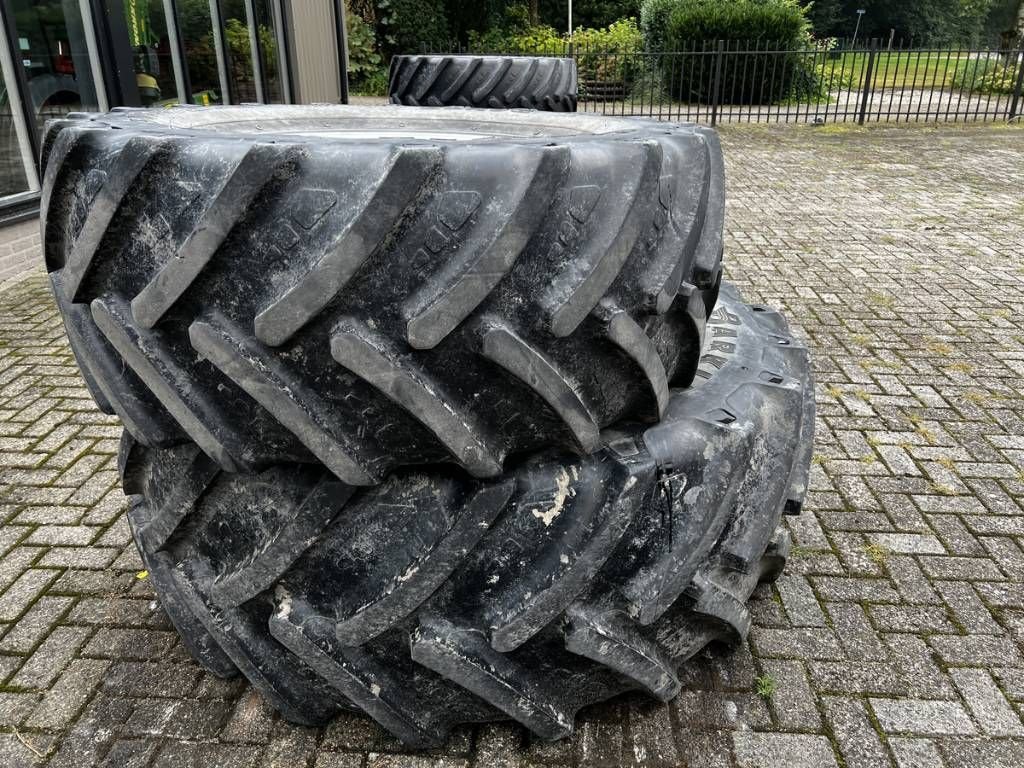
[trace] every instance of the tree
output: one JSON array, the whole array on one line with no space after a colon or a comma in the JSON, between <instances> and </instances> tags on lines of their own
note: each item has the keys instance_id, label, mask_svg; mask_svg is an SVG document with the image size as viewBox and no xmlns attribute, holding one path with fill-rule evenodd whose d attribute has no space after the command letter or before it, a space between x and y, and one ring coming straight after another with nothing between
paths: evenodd
<instances>
[{"instance_id":1,"label":"tree","mask_svg":"<svg viewBox=\"0 0 1024 768\"><path fill-rule=\"evenodd\" d=\"M638 19L640 15L640 0L573 0L573 27L602 28L618 20L632 17ZM540 0L540 19L542 23L551 26L560 31L566 31L568 0Z\"/></svg>"},{"instance_id":2,"label":"tree","mask_svg":"<svg viewBox=\"0 0 1024 768\"><path fill-rule=\"evenodd\" d=\"M986 42L999 42L1000 47L1008 49L1014 47L1024 40L1024 0L995 0L985 24L985 31Z\"/></svg>"},{"instance_id":3,"label":"tree","mask_svg":"<svg viewBox=\"0 0 1024 768\"><path fill-rule=\"evenodd\" d=\"M982 37L986 19L995 0L842 0L840 15L832 31L833 36L850 37L856 24L857 8L865 10L859 33L859 37L888 39L891 30L895 30L895 38L921 45L948 45L977 43Z\"/></svg>"},{"instance_id":4,"label":"tree","mask_svg":"<svg viewBox=\"0 0 1024 768\"><path fill-rule=\"evenodd\" d=\"M841 0L801 0L801 5L808 9L808 17L812 24L814 35L819 38L833 36L833 32L840 19L842 12L842 5Z\"/></svg>"}]
</instances>

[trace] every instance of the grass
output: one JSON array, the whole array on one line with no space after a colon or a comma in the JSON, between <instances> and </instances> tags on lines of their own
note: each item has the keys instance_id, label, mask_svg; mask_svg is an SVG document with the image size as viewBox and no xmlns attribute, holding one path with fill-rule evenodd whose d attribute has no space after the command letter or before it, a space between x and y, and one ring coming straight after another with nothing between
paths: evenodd
<instances>
[{"instance_id":1,"label":"grass","mask_svg":"<svg viewBox=\"0 0 1024 768\"><path fill-rule=\"evenodd\" d=\"M875 542L868 542L864 548L866 553L871 560L873 562L878 565L883 565L886 561L889 552L887 548Z\"/></svg>"},{"instance_id":2,"label":"grass","mask_svg":"<svg viewBox=\"0 0 1024 768\"><path fill-rule=\"evenodd\" d=\"M873 67L872 88L949 88L959 62L969 60L966 55L958 56L949 52L914 52L892 53L883 52L876 55ZM832 79L834 90L840 83L859 88L864 79L868 52L845 52L837 59L825 60L822 75L826 84Z\"/></svg>"},{"instance_id":3,"label":"grass","mask_svg":"<svg viewBox=\"0 0 1024 768\"><path fill-rule=\"evenodd\" d=\"M775 679L770 675L766 674L761 676L756 679L756 694L765 699L769 699L775 692L777 685Z\"/></svg>"}]
</instances>

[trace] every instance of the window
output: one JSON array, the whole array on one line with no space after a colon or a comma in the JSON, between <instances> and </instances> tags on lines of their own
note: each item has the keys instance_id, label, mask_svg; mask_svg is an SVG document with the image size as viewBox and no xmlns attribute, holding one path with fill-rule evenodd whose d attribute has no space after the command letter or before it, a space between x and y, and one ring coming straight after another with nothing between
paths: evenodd
<instances>
[{"instance_id":1,"label":"window","mask_svg":"<svg viewBox=\"0 0 1024 768\"><path fill-rule=\"evenodd\" d=\"M10 0L6 5L5 18L10 27L2 45L3 83L0 89L0 197L9 199L13 195L37 190L38 186L31 132L40 128L46 120L79 110L98 110L98 102L84 26L79 4L58 0ZM24 92L19 85L19 74L24 76Z\"/></svg>"},{"instance_id":2,"label":"window","mask_svg":"<svg viewBox=\"0 0 1024 768\"><path fill-rule=\"evenodd\" d=\"M184 58L191 88L192 102L201 105L214 105L224 103L220 80L209 0L177 0L179 32L183 42Z\"/></svg>"},{"instance_id":3,"label":"window","mask_svg":"<svg viewBox=\"0 0 1024 768\"><path fill-rule=\"evenodd\" d=\"M57 0L15 0L11 2L18 50L13 52L14 61L24 69L29 98L39 126L47 119L61 116L71 111L98 109L98 105L83 25L78 5Z\"/></svg>"},{"instance_id":4,"label":"window","mask_svg":"<svg viewBox=\"0 0 1024 768\"><path fill-rule=\"evenodd\" d=\"M14 109L18 99L16 91L9 91L5 83L13 83L13 63L5 38L0 43L3 48L0 53L5 86L0 89L0 197L6 197L31 190L34 185L30 184L28 175L30 167L26 162L32 163L31 148L26 145L27 130L20 109Z\"/></svg>"},{"instance_id":5,"label":"window","mask_svg":"<svg viewBox=\"0 0 1024 768\"><path fill-rule=\"evenodd\" d=\"M225 52L227 63L229 86L233 103L252 103L260 101L253 65L250 31L248 27L244 0L221 0L221 13L227 50Z\"/></svg>"},{"instance_id":6,"label":"window","mask_svg":"<svg viewBox=\"0 0 1024 768\"><path fill-rule=\"evenodd\" d=\"M128 42L132 52L131 59L141 106L164 106L179 102L163 1L159 0L123 0L125 24L127 28Z\"/></svg>"},{"instance_id":7,"label":"window","mask_svg":"<svg viewBox=\"0 0 1024 768\"><path fill-rule=\"evenodd\" d=\"M258 30L260 59L265 81L264 100L268 103L278 104L285 103L280 74L277 30L273 13L271 7L271 0L254 0L255 22Z\"/></svg>"}]
</instances>

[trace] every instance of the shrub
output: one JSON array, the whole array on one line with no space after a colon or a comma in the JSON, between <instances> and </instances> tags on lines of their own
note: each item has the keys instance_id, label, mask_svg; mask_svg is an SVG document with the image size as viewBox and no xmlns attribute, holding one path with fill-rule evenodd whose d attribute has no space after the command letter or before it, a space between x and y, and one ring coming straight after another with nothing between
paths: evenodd
<instances>
[{"instance_id":1,"label":"shrub","mask_svg":"<svg viewBox=\"0 0 1024 768\"><path fill-rule=\"evenodd\" d=\"M809 38L810 26L805 10L795 0L675 0L668 19L667 40L679 50L690 41L728 40L737 41L769 41L783 48L791 48L805 45Z\"/></svg>"},{"instance_id":2,"label":"shrub","mask_svg":"<svg viewBox=\"0 0 1024 768\"><path fill-rule=\"evenodd\" d=\"M603 82L616 81L629 82L636 68L637 52L642 48L642 38L635 19L630 18L618 21L603 29L578 28L574 31L571 49L568 37L547 26L522 26L509 30L492 30L483 34L470 33L470 50L485 53L568 55L571 50L577 61L580 81Z\"/></svg>"},{"instance_id":3,"label":"shrub","mask_svg":"<svg viewBox=\"0 0 1024 768\"><path fill-rule=\"evenodd\" d=\"M382 58L376 50L374 33L371 27L362 18L348 9L346 15L346 26L348 47L349 75L354 84L358 83L374 72L380 69L382 64Z\"/></svg>"},{"instance_id":4,"label":"shrub","mask_svg":"<svg viewBox=\"0 0 1024 768\"><path fill-rule=\"evenodd\" d=\"M645 0L641 6L641 18L640 27L645 48L649 51L664 51L669 50L671 46L668 38L669 26L669 19L679 0Z\"/></svg>"},{"instance_id":5,"label":"shrub","mask_svg":"<svg viewBox=\"0 0 1024 768\"><path fill-rule=\"evenodd\" d=\"M389 73L387 69L380 67L365 73L359 80L350 83L350 93L353 95L364 96L387 96L389 85Z\"/></svg>"},{"instance_id":6,"label":"shrub","mask_svg":"<svg viewBox=\"0 0 1024 768\"><path fill-rule=\"evenodd\" d=\"M959 62L952 76L952 82L955 87L965 91L983 94L1012 94L1015 86L1015 77L1016 73L1013 68L1007 67L997 58L974 58Z\"/></svg>"},{"instance_id":7,"label":"shrub","mask_svg":"<svg viewBox=\"0 0 1024 768\"><path fill-rule=\"evenodd\" d=\"M663 86L671 97L682 101L707 103L712 102L716 71L713 52L719 40L727 41L729 47L749 50L759 46L772 53L745 55L744 67L724 66L721 71L720 100L741 104L770 103L797 98L822 98L822 87L817 69L811 65L812 58L805 53L811 41L807 10L795 0L646 0L642 8L642 28L649 48L680 52L671 59L672 71L662 71Z\"/></svg>"},{"instance_id":8,"label":"shrub","mask_svg":"<svg viewBox=\"0 0 1024 768\"><path fill-rule=\"evenodd\" d=\"M443 5L431 0L376 0L376 12L379 41L383 52L389 59L391 55L418 53L422 47L439 49L450 43L448 24Z\"/></svg>"},{"instance_id":9,"label":"shrub","mask_svg":"<svg viewBox=\"0 0 1024 768\"><path fill-rule=\"evenodd\" d=\"M578 29L574 32L573 41L580 80L598 82L621 81L628 85L638 67L637 53L642 47L642 36L634 18L619 20L604 29Z\"/></svg>"}]
</instances>

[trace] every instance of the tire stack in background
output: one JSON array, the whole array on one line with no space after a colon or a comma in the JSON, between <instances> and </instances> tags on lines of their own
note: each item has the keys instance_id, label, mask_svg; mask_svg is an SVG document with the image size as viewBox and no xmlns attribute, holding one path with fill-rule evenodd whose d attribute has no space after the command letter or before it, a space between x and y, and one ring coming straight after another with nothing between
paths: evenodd
<instances>
[{"instance_id":1,"label":"tire stack in background","mask_svg":"<svg viewBox=\"0 0 1024 768\"><path fill-rule=\"evenodd\" d=\"M777 312L744 302L722 277L723 167L717 135L701 127L537 111L388 107L198 107L74 116L49 124L43 143L45 259L74 353L97 406L124 422L120 467L133 535L161 602L196 661L219 676L242 674L290 721L322 725L343 708L363 711L410 746L437 745L457 723L512 718L546 740L565 737L581 707L633 689L667 701L679 691L678 667L712 641L742 642L751 624L746 602L757 583L780 574L790 545L781 517L801 511L815 422L809 356ZM535 59L404 57L392 66L392 88L403 103L567 106L576 69Z\"/></svg>"}]
</instances>

